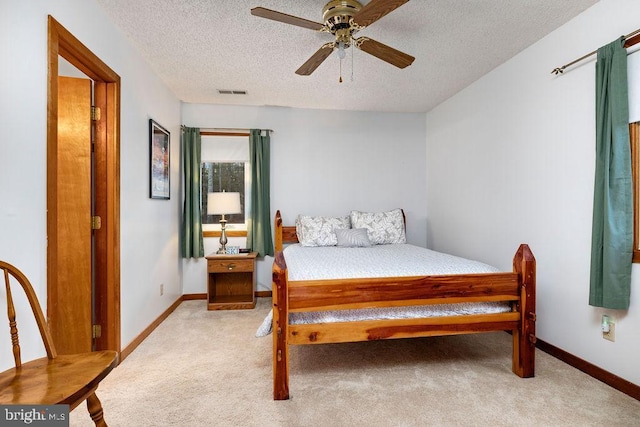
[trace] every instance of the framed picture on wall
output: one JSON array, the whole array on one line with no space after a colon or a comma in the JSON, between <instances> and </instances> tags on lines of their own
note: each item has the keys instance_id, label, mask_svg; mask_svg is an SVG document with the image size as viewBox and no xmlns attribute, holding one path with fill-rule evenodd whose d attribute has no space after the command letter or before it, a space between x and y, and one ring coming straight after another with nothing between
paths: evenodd
<instances>
[{"instance_id":1,"label":"framed picture on wall","mask_svg":"<svg viewBox=\"0 0 640 427\"><path fill-rule=\"evenodd\" d=\"M164 128L152 119L149 119L149 126L150 154L150 198L155 199L170 199L170 133Z\"/></svg>"}]
</instances>

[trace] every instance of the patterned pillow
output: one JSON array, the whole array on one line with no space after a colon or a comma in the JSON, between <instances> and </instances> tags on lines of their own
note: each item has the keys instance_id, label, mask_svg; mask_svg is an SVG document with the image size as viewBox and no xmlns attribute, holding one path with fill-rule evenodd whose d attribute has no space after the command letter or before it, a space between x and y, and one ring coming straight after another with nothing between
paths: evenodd
<instances>
[{"instance_id":1,"label":"patterned pillow","mask_svg":"<svg viewBox=\"0 0 640 427\"><path fill-rule=\"evenodd\" d=\"M352 229L336 229L335 231L337 238L337 246L348 247L371 247L371 242L369 241L367 229L363 228L354 228Z\"/></svg>"},{"instance_id":2,"label":"patterned pillow","mask_svg":"<svg viewBox=\"0 0 640 427\"><path fill-rule=\"evenodd\" d=\"M296 221L296 231L299 241L302 246L336 246L337 240L335 229L346 229L350 228L349 216L341 217L316 217L299 215Z\"/></svg>"},{"instance_id":3,"label":"patterned pillow","mask_svg":"<svg viewBox=\"0 0 640 427\"><path fill-rule=\"evenodd\" d=\"M401 209L396 209L386 212L370 213L366 212L352 211L350 215L351 223L353 228L367 228L369 240L373 244L387 244L406 243L406 239L403 214Z\"/></svg>"}]
</instances>

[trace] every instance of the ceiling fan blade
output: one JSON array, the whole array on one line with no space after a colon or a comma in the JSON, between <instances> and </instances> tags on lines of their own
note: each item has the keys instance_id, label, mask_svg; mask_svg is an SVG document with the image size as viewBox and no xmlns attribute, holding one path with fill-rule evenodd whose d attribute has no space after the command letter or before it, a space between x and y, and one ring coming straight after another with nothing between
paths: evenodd
<instances>
[{"instance_id":1,"label":"ceiling fan blade","mask_svg":"<svg viewBox=\"0 0 640 427\"><path fill-rule=\"evenodd\" d=\"M353 21L360 26L365 27L380 19L386 15L409 1L410 0L371 0L368 4L363 7L360 11L353 16Z\"/></svg>"},{"instance_id":2,"label":"ceiling fan blade","mask_svg":"<svg viewBox=\"0 0 640 427\"><path fill-rule=\"evenodd\" d=\"M299 75L308 75L312 74L321 63L330 56L333 51L334 43L326 43L305 62L295 73Z\"/></svg>"},{"instance_id":3,"label":"ceiling fan blade","mask_svg":"<svg viewBox=\"0 0 640 427\"><path fill-rule=\"evenodd\" d=\"M393 48L371 39L367 37L361 37L355 40L356 46L362 50L399 68L404 68L412 64L415 59L414 57Z\"/></svg>"},{"instance_id":4,"label":"ceiling fan blade","mask_svg":"<svg viewBox=\"0 0 640 427\"><path fill-rule=\"evenodd\" d=\"M256 7L250 10L252 15L269 19L313 30L318 30L322 29L325 25L319 23L294 16L261 7Z\"/></svg>"}]
</instances>

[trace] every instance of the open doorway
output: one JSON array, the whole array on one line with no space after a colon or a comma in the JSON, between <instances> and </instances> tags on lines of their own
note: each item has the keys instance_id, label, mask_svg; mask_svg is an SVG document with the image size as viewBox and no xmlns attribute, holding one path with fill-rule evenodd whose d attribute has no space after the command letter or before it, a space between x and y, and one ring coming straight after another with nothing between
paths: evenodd
<instances>
[{"instance_id":1,"label":"open doorway","mask_svg":"<svg viewBox=\"0 0 640 427\"><path fill-rule=\"evenodd\" d=\"M47 167L47 317L56 347L60 353L108 349L120 352L120 231L119 222L120 200L119 154L120 77L53 18L48 16L48 69ZM93 122L90 139L74 137L78 130L65 128L62 119L69 102L68 96L75 86L59 82L58 64L61 56L90 79L93 87L93 110L87 113ZM92 165L85 171L83 162L78 166L76 156L93 158ZM79 89L78 100L87 97L83 89ZM76 188L85 189L79 193Z\"/></svg>"}]
</instances>

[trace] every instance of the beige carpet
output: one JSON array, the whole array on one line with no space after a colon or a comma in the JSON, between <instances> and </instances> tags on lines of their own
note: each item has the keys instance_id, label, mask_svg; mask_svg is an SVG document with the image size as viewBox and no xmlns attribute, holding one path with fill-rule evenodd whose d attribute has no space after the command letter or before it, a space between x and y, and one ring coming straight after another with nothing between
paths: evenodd
<instances>
[{"instance_id":1,"label":"beige carpet","mask_svg":"<svg viewBox=\"0 0 640 427\"><path fill-rule=\"evenodd\" d=\"M130 356L103 381L98 390L109 426L447 426L640 426L640 402L537 350L536 378L520 379L511 372L511 337L504 332L464 336L295 347L291 348L290 379L291 401L272 401L272 337L255 338L253 334L270 308L270 299L260 299L255 310L229 311L207 311L204 301L186 301L142 343ZM71 426L92 426L85 405L71 412Z\"/></svg>"}]
</instances>

